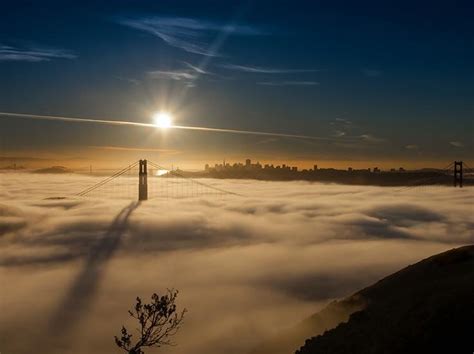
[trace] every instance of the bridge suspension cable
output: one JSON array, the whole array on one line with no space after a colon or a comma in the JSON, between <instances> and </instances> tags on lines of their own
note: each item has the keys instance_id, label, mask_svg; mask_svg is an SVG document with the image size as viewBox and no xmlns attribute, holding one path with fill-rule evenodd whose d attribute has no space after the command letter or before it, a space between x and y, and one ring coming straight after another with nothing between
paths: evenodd
<instances>
[{"instance_id":1,"label":"bridge suspension cable","mask_svg":"<svg viewBox=\"0 0 474 354\"><path fill-rule=\"evenodd\" d=\"M441 183L435 183L437 182L441 182L441 179L452 174L452 169L454 165L454 162L452 162L440 169L441 173L437 174L439 175L422 178L414 181L409 185L396 190L397 192L411 190L409 189L431 186L436 185Z\"/></svg>"},{"instance_id":2,"label":"bridge suspension cable","mask_svg":"<svg viewBox=\"0 0 474 354\"><path fill-rule=\"evenodd\" d=\"M78 196L84 196L93 191L116 179L117 178L128 172L132 169L138 165L139 161L136 161L136 162L117 172L92 186L85 189L75 194Z\"/></svg>"},{"instance_id":3,"label":"bridge suspension cable","mask_svg":"<svg viewBox=\"0 0 474 354\"><path fill-rule=\"evenodd\" d=\"M125 196L132 197L138 191L138 200L144 200L156 198L173 198L190 197L208 195L232 195L241 196L240 194L226 190L192 178L178 171L169 170L151 161L144 160L140 160L116 172L110 176L75 194L77 196L88 196L96 191L115 197L121 198ZM149 166L158 170L166 171L165 175L159 176L155 175L147 170L147 162ZM137 170L139 164L138 181L129 177L123 175L133 170ZM122 176L126 178L120 182L114 182Z\"/></svg>"},{"instance_id":4,"label":"bridge suspension cable","mask_svg":"<svg viewBox=\"0 0 474 354\"><path fill-rule=\"evenodd\" d=\"M239 196L243 196L239 194L234 192L233 192L217 187L198 181L188 176L186 176L174 170L169 170L151 161L148 161L149 164L154 167L160 170L166 170L172 176L173 176L184 179L202 187L216 191L225 194Z\"/></svg>"},{"instance_id":5,"label":"bridge suspension cable","mask_svg":"<svg viewBox=\"0 0 474 354\"><path fill-rule=\"evenodd\" d=\"M467 171L468 171L472 172L474 169L471 167L465 162L463 162L463 166L464 164L463 168Z\"/></svg>"}]
</instances>

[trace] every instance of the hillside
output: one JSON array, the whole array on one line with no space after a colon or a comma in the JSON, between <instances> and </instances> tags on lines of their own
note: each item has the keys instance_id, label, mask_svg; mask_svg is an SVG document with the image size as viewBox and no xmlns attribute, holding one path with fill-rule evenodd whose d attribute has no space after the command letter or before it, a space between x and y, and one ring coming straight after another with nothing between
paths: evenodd
<instances>
[{"instance_id":1,"label":"hillside","mask_svg":"<svg viewBox=\"0 0 474 354\"><path fill-rule=\"evenodd\" d=\"M39 169L32 171L33 173L52 174L72 173L72 170L69 169L63 166L53 166L51 167Z\"/></svg>"},{"instance_id":2,"label":"hillside","mask_svg":"<svg viewBox=\"0 0 474 354\"><path fill-rule=\"evenodd\" d=\"M266 341L251 352L251 354L285 354L292 353L304 342L306 338L322 333L328 329L333 328L343 321L347 321L351 313L360 310L363 306L363 302L359 299L355 297L351 297L341 301L334 301L327 306L321 311L313 315L285 333L276 337Z\"/></svg>"},{"instance_id":3,"label":"hillside","mask_svg":"<svg viewBox=\"0 0 474 354\"><path fill-rule=\"evenodd\" d=\"M389 276L345 300L357 299L366 303L365 308L350 315L348 322L343 323L321 335L313 336L297 352L298 354L341 353L412 353L448 352L471 353L474 349L474 342L472 338L472 324L474 320L474 246L466 246L433 256Z\"/></svg>"}]
</instances>

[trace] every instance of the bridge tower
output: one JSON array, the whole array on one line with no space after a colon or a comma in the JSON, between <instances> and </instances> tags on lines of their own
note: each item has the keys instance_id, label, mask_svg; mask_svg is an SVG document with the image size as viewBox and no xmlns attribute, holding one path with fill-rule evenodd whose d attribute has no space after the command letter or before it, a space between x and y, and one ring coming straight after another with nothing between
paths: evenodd
<instances>
[{"instance_id":1,"label":"bridge tower","mask_svg":"<svg viewBox=\"0 0 474 354\"><path fill-rule=\"evenodd\" d=\"M147 160L140 160L139 163L139 178L138 199L139 201L143 201L148 199L148 195L147 174Z\"/></svg>"},{"instance_id":2,"label":"bridge tower","mask_svg":"<svg viewBox=\"0 0 474 354\"><path fill-rule=\"evenodd\" d=\"M463 186L463 162L461 161L454 161L454 187L456 187L459 185L460 188L464 187Z\"/></svg>"}]
</instances>

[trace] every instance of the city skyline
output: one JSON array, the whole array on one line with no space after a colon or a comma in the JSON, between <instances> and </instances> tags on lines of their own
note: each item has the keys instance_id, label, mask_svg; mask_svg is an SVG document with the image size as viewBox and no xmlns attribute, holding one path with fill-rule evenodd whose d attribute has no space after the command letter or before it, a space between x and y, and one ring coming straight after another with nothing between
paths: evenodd
<instances>
[{"instance_id":1,"label":"city skyline","mask_svg":"<svg viewBox=\"0 0 474 354\"><path fill-rule=\"evenodd\" d=\"M296 167L298 171L305 170L312 170L316 165L319 169L356 170L371 170L376 168L382 171L405 170L441 169L450 163L450 161L443 166L438 162L427 163L426 165L416 164L404 161L392 162L383 162L379 164L375 161L330 161L322 160L294 161L286 159L258 159L245 157L229 159L225 158L192 162L187 164L181 165L170 160L168 164L164 163L169 170L176 169L180 169L192 171L198 171L205 170L207 165L210 167L222 166L225 161L226 165L231 167L236 165L243 166L246 160L260 164L262 168L274 166ZM69 159L57 159L50 157L45 158L14 156L0 156L0 170L45 168L52 167L63 167L72 171L106 170L118 169L131 160L123 160L119 162L112 160L104 162L78 158L76 162ZM157 156L142 154L136 156L152 159L156 159ZM129 157L134 158L135 154Z\"/></svg>"}]
</instances>

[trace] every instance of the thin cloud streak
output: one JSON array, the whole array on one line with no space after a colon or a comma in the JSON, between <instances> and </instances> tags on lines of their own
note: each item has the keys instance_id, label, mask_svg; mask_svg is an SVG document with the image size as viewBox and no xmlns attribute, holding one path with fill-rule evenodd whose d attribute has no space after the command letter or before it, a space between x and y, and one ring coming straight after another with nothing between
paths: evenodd
<instances>
[{"instance_id":1,"label":"thin cloud streak","mask_svg":"<svg viewBox=\"0 0 474 354\"><path fill-rule=\"evenodd\" d=\"M457 141L453 141L449 142L450 145L458 148L462 147L465 145L461 142Z\"/></svg>"},{"instance_id":2,"label":"thin cloud streak","mask_svg":"<svg viewBox=\"0 0 474 354\"><path fill-rule=\"evenodd\" d=\"M281 74L302 73L317 72L321 70L315 69L294 69L280 68L262 67L250 66L231 64L220 64L219 67L230 70L248 73L269 74Z\"/></svg>"},{"instance_id":3,"label":"thin cloud streak","mask_svg":"<svg viewBox=\"0 0 474 354\"><path fill-rule=\"evenodd\" d=\"M188 67L184 69L172 70L155 70L147 72L148 76L153 79L161 79L168 80L179 81L183 83L188 87L192 87L196 86L197 79L203 75L214 75L200 67L195 66L187 62L182 62Z\"/></svg>"},{"instance_id":4,"label":"thin cloud streak","mask_svg":"<svg viewBox=\"0 0 474 354\"><path fill-rule=\"evenodd\" d=\"M205 68L195 66L187 62L185 62L183 63L191 69L200 74L211 74L207 71L203 69Z\"/></svg>"},{"instance_id":5,"label":"thin cloud streak","mask_svg":"<svg viewBox=\"0 0 474 354\"><path fill-rule=\"evenodd\" d=\"M0 45L0 61L14 61L35 62L50 61L53 59L73 59L77 58L77 55L70 51L62 49L48 48L21 48L10 46Z\"/></svg>"},{"instance_id":6,"label":"thin cloud streak","mask_svg":"<svg viewBox=\"0 0 474 354\"><path fill-rule=\"evenodd\" d=\"M114 76L115 79L129 83L130 83L136 86L140 84L140 80L132 78L123 77L119 76Z\"/></svg>"},{"instance_id":7,"label":"thin cloud streak","mask_svg":"<svg viewBox=\"0 0 474 354\"><path fill-rule=\"evenodd\" d=\"M8 117L27 118L29 119L44 120L61 121L75 123L93 123L97 124L118 125L138 126L145 127L156 127L154 124L134 122L111 120L98 119L80 118L74 117L54 116L46 115L24 114L20 113L0 112L0 116Z\"/></svg>"},{"instance_id":8,"label":"thin cloud streak","mask_svg":"<svg viewBox=\"0 0 474 354\"><path fill-rule=\"evenodd\" d=\"M263 82L257 82L258 85L269 86L315 86L319 85L319 82L313 81L267 81Z\"/></svg>"},{"instance_id":9,"label":"thin cloud streak","mask_svg":"<svg viewBox=\"0 0 474 354\"><path fill-rule=\"evenodd\" d=\"M209 46L210 41L209 36L216 32L224 32L247 36L263 35L265 33L259 29L250 26L234 24L224 24L190 18L178 17L166 17L159 16L155 17L151 17L128 19L123 19L118 21L120 24L149 33L161 39L169 45L173 47L181 49L190 53L213 57L218 55L216 51L212 50L212 46Z\"/></svg>"},{"instance_id":10,"label":"thin cloud streak","mask_svg":"<svg viewBox=\"0 0 474 354\"><path fill-rule=\"evenodd\" d=\"M208 49L208 53L210 53L213 55L203 56L203 57L198 66L195 66L185 62L186 65L192 69L197 73L194 79L191 80L186 86L187 86L182 92L178 102L183 102L187 94L188 89L196 86L195 82L199 79L201 75L209 74L206 70L212 59L217 56L222 46L230 35L232 34L237 23L238 14L236 15L232 21L218 32ZM260 34L264 34L263 32Z\"/></svg>"},{"instance_id":11,"label":"thin cloud streak","mask_svg":"<svg viewBox=\"0 0 474 354\"><path fill-rule=\"evenodd\" d=\"M379 143L386 142L386 139L376 137L372 135L368 134L363 134L359 136L359 138L365 141L375 143Z\"/></svg>"},{"instance_id":12,"label":"thin cloud streak","mask_svg":"<svg viewBox=\"0 0 474 354\"><path fill-rule=\"evenodd\" d=\"M347 119L341 118L336 118L335 121L337 123L343 124L344 125L349 126L353 125L353 122Z\"/></svg>"},{"instance_id":13,"label":"thin cloud streak","mask_svg":"<svg viewBox=\"0 0 474 354\"><path fill-rule=\"evenodd\" d=\"M196 75L188 71L182 71L178 70L176 71L154 70L156 71L152 71L148 72L148 74L151 78L160 79L169 79L177 81L181 81L192 80L196 77Z\"/></svg>"},{"instance_id":14,"label":"thin cloud streak","mask_svg":"<svg viewBox=\"0 0 474 354\"><path fill-rule=\"evenodd\" d=\"M91 123L113 125L121 125L142 127L158 129L156 125L149 123L144 123L125 121L98 119L80 118L72 117L24 114L16 113L0 112L0 116L9 117L27 118L32 119L45 120L62 121L74 123ZM205 127L188 126L174 125L166 129L175 129L190 130L208 132L215 132L236 134L249 135L254 135L280 137L314 140L325 141L336 141L336 139L328 137L322 137L306 135L269 132L243 130ZM349 140L358 140L375 143L385 141L366 135L361 136L349 137L344 137Z\"/></svg>"}]
</instances>

